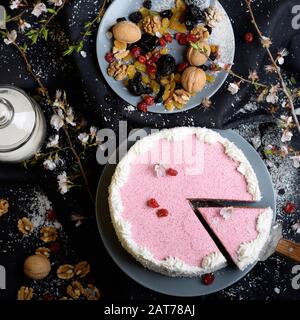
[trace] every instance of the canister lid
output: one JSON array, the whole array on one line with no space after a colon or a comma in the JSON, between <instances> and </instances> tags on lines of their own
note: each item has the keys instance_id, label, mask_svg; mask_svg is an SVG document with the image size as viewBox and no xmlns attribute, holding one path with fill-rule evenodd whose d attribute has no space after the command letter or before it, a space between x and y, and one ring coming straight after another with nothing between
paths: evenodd
<instances>
[{"instance_id":1,"label":"canister lid","mask_svg":"<svg viewBox=\"0 0 300 320\"><path fill-rule=\"evenodd\" d=\"M21 90L13 87L5 86L6 87L0 86L0 152L7 152L15 150L19 148L29 140L34 130L36 123L36 116L37 118L35 107L31 99Z\"/></svg>"}]
</instances>

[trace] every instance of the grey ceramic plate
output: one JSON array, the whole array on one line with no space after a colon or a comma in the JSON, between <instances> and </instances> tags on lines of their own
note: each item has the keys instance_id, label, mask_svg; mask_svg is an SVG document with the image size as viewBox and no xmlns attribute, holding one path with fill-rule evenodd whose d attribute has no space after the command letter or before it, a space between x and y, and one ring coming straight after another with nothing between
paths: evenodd
<instances>
[{"instance_id":1,"label":"grey ceramic plate","mask_svg":"<svg viewBox=\"0 0 300 320\"><path fill-rule=\"evenodd\" d=\"M136 106L141 99L130 94L122 82L116 81L111 77L108 76L107 72L108 64L104 58L106 53L111 51L112 47L112 40L108 39L106 34L115 23L117 18L124 17L128 17L129 14L135 11L142 6L143 0L127 0L125 5L125 0L114 0L107 10L103 18L98 31L97 40L97 56L101 71L108 84L117 94L131 105ZM210 40L211 43L219 45L222 57L221 60L225 63L233 63L235 51L235 42L233 29L229 18L224 9L219 2L216 2L217 7L223 12L224 18L213 31ZM175 109L171 112L167 111L162 104L155 105L149 109L150 112L159 113L175 113L185 111L200 105L203 98L213 96L220 88L225 81L228 74L225 72L218 72L214 84L207 84L204 90L190 100L186 107L182 110ZM173 41L172 45L168 46L172 55L176 58L177 63L183 62L185 53L185 47L178 44L177 41ZM154 5L162 0L153 0Z\"/></svg>"},{"instance_id":2,"label":"grey ceramic plate","mask_svg":"<svg viewBox=\"0 0 300 320\"><path fill-rule=\"evenodd\" d=\"M254 266L254 264L242 272L233 266L229 266L215 273L216 279L212 285L206 286L201 283L201 279L197 278L173 278L167 277L146 269L125 251L121 246L116 236L111 222L108 204L108 188L116 166L114 165L106 165L101 177L98 187L97 195L96 212L99 231L105 246L115 263L131 278L145 287L164 294L183 297L192 297L210 294L225 289L238 281L251 271ZM249 160L255 171L258 177L263 199L261 202L249 205L255 207L271 207L276 213L276 206L275 195L270 175L264 163L259 155L251 145L239 135L231 130L225 131L217 131L223 136L236 144L244 153ZM119 147L123 152L127 144L123 144ZM129 148L134 144L128 142Z\"/></svg>"}]
</instances>

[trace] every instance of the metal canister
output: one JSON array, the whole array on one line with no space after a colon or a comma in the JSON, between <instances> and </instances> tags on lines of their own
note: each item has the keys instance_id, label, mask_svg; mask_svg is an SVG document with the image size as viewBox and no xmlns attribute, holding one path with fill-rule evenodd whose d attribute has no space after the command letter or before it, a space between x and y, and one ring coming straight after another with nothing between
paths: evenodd
<instances>
[{"instance_id":1,"label":"metal canister","mask_svg":"<svg viewBox=\"0 0 300 320\"><path fill-rule=\"evenodd\" d=\"M20 162L29 159L39 151L44 141L46 132L46 122L42 111L39 105L21 89L11 86L0 86L0 162Z\"/></svg>"}]
</instances>

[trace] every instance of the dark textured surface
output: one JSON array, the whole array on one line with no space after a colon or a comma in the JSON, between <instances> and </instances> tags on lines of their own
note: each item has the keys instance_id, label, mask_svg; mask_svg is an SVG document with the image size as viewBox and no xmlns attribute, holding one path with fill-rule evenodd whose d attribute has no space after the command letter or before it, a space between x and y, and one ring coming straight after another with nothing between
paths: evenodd
<instances>
[{"instance_id":1,"label":"dark textured surface","mask_svg":"<svg viewBox=\"0 0 300 320\"><path fill-rule=\"evenodd\" d=\"M102 79L95 55L95 35L87 42L84 49L87 53L87 59L78 54L73 57L62 59L62 49L66 42L65 31L72 40L77 40L84 22L94 17L102 0L89 1L73 0L67 7L63 15L54 25L47 44L42 41L28 52L34 67L53 94L56 89L62 88L67 90L70 101L76 111L81 113L90 123L99 127L108 127L117 131L119 120L129 120L129 126L134 128L147 126L166 127L189 125L225 128L244 123L249 123L241 128L240 133L251 142L257 136L265 146L278 140L280 133L272 124L257 126L247 126L255 121L263 122L271 119L264 108L260 107L253 112L237 112L248 102L253 90L245 85L238 96L230 96L225 85L213 99L215 105L213 109L205 112L199 108L176 115L143 115L135 111L128 111L126 104L114 94ZM127 300L161 300L169 297L156 294L138 285L121 272L113 262L104 248L98 233L95 220L90 218L80 228L75 228L69 218L70 214L80 211L88 215L93 215L93 209L84 191L78 191L64 199L55 192L56 184L55 177L45 179L38 169L34 172L25 173L17 167L0 165L0 195L11 199L13 206L10 214L13 218L2 220L0 226L0 240L5 241L6 230L13 230L18 233L12 220L21 213L17 200L20 192L25 194L31 192L27 184L31 178L35 187L38 183L53 203L61 221L68 239L66 251L62 249L61 264L78 257L86 259L91 263L96 283L106 299ZM300 297L299 292L291 288L291 271L293 264L275 256L265 263L261 263L245 278L232 288L204 299L268 299L285 298L296 299ZM291 41L293 51L289 63L286 64L287 72L299 71L298 40L294 37L297 32L291 29L291 7L299 1L253 1L259 24L263 26L264 34L271 36L276 48L289 47ZM251 45L245 43L242 38L245 32L254 31L244 5L239 1L224 0L222 3L232 20L235 32L237 49L234 70L246 76L249 69L262 69L267 60L257 40ZM12 251L5 254L1 251L2 245L0 241L0 264L7 266L8 272L8 291L0 291L0 299L15 299L17 289L25 282L21 269L23 257L30 254L37 244L16 243ZM0 51L0 84L12 84L20 87L34 95L35 84L27 75L23 64L13 48L4 45L1 40ZM273 159L266 159L277 190L284 190L284 194L278 197L279 211L285 201L295 200L300 205L298 188L300 175L294 170L289 173L290 164L278 163ZM90 178L94 191L102 169L92 161L89 165ZM298 240L289 229L296 218L279 215L284 224L286 236ZM279 294L273 290L279 288Z\"/></svg>"}]
</instances>

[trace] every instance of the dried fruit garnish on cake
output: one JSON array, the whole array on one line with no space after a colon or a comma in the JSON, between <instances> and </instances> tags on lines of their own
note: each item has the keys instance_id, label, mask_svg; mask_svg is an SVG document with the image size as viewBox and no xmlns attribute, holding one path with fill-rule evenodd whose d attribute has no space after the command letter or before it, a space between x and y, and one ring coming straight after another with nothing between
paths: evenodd
<instances>
[{"instance_id":1,"label":"dried fruit garnish on cake","mask_svg":"<svg viewBox=\"0 0 300 320\"><path fill-rule=\"evenodd\" d=\"M150 5L150 1L146 1L141 8L137 8L134 12L130 13L127 20L123 17L117 20L116 24L112 27L112 50L105 55L105 59L109 64L107 69L108 75L112 77L117 81L122 81L132 95L141 97L141 101L136 108L141 112L147 112L154 103L158 104L162 103L169 112L175 109L183 109L189 102L192 96L203 90L206 84L214 83L215 79L213 73L221 71L217 68L212 66L213 62L220 58L220 51L218 45L209 43L212 30L222 18L222 15L216 7L203 10L188 0L187 4L184 0L176 0L173 8L160 10L155 6ZM174 42L186 47L187 54L183 55L178 63L170 52L170 48L175 49ZM190 67L196 68L191 73Z\"/></svg>"}]
</instances>

